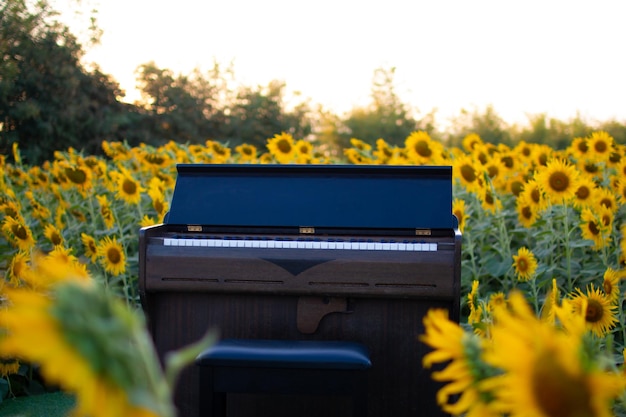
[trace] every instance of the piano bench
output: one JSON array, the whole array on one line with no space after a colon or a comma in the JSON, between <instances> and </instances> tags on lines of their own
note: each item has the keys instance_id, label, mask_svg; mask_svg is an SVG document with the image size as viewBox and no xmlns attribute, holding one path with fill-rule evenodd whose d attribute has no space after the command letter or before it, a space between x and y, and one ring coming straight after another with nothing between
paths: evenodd
<instances>
[{"instance_id":1,"label":"piano bench","mask_svg":"<svg viewBox=\"0 0 626 417\"><path fill-rule=\"evenodd\" d=\"M219 342L199 355L195 362L199 369L199 417L226 417L226 393L268 394L331 395L351 396L352 400L352 414L356 417L365 417L367 413L367 370L372 366L367 347L362 344L354 342L331 341L261 340L243 339L227 339Z\"/></svg>"}]
</instances>

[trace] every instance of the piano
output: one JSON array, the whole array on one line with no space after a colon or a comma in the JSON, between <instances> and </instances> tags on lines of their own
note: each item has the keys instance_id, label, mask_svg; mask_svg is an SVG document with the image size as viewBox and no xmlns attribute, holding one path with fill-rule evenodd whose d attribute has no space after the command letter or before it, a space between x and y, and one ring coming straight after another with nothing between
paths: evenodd
<instances>
[{"instance_id":1,"label":"piano","mask_svg":"<svg viewBox=\"0 0 626 417\"><path fill-rule=\"evenodd\" d=\"M452 214L452 167L446 166L283 165L231 165L179 164L170 209L162 224L143 228L139 231L139 292L150 332L161 359L170 351L197 341L209 328L218 329L221 338L297 340L345 340L361 342L369 347L373 364L369 374L369 417L445 415L436 404L436 391L441 387L431 379L431 371L422 368L421 361L429 348L417 339L424 331L422 320L429 308L446 308L453 319L459 320L461 237L456 219ZM341 398L294 398L278 401L266 396L238 394L228 396L232 416L340 416L349 413L349 404ZM175 390L175 401L181 417L197 417L197 370L191 365L182 373Z\"/></svg>"}]
</instances>

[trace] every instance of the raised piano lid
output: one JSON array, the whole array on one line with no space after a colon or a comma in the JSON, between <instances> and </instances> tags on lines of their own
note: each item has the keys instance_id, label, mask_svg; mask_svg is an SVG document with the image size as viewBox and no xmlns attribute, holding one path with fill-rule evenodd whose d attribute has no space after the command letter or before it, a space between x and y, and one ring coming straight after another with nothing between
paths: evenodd
<instances>
[{"instance_id":1,"label":"raised piano lid","mask_svg":"<svg viewBox=\"0 0 626 417\"><path fill-rule=\"evenodd\" d=\"M178 174L169 212L164 223L170 225L195 225L224 227L297 228L301 227L355 229L452 229L454 225L452 210L452 168L448 166L382 166L360 165L318 165L178 164Z\"/></svg>"}]
</instances>

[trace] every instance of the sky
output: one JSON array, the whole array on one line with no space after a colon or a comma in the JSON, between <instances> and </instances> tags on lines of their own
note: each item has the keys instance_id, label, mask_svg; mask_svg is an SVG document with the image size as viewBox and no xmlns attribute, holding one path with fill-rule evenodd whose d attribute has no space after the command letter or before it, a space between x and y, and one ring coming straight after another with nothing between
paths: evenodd
<instances>
[{"instance_id":1,"label":"sky","mask_svg":"<svg viewBox=\"0 0 626 417\"><path fill-rule=\"evenodd\" d=\"M315 1L271 0L57 0L56 8L68 17L78 4L98 9L98 25L103 31L100 45L88 49L85 61L98 63L102 71L112 75L126 92L129 101L137 98L135 72L137 66L151 61L178 74L188 74L195 68L208 71L216 61L225 67L232 61L237 83L248 86L266 85L272 80L284 81L288 89L340 115L355 107L368 104L374 71L378 68L395 68L395 89L401 99L424 115L436 109L437 121L443 122L460 114L461 109L482 111L490 104L506 122L526 124L528 115L545 114L565 121L579 115L589 122L626 119L626 59L623 54L626 41L626 1L498 0L411 0L319 0Z\"/></svg>"}]
</instances>

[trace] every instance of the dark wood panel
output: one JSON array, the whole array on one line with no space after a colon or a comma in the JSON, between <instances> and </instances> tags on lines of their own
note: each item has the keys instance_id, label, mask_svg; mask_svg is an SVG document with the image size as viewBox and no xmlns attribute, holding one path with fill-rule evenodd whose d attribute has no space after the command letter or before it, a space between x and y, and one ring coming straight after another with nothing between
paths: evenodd
<instances>
[{"instance_id":1,"label":"dark wood panel","mask_svg":"<svg viewBox=\"0 0 626 417\"><path fill-rule=\"evenodd\" d=\"M444 308L455 312L454 300L430 300L367 298L352 297L347 299L347 311L328 314L322 318L316 333L304 334L298 331L296 320L298 296L227 294L217 294L194 292L150 293L147 314L157 350L162 357L169 351L193 342L199 338L210 328L218 328L223 338L305 339L318 340L352 340L364 343L370 348L373 365L369 380L369 417L404 416L434 416L443 415L436 404L435 394L439 386L430 379L430 373L421 367L421 360L428 348L417 339L423 332L422 319L429 308ZM349 404L342 398L280 398L233 395L230 400L234 416L326 416L331 417L345 415ZM181 417L197 417L197 372L191 366L183 374L176 388L176 401Z\"/></svg>"}]
</instances>

